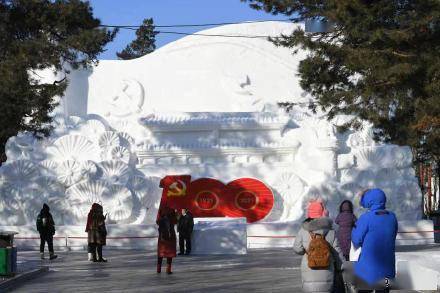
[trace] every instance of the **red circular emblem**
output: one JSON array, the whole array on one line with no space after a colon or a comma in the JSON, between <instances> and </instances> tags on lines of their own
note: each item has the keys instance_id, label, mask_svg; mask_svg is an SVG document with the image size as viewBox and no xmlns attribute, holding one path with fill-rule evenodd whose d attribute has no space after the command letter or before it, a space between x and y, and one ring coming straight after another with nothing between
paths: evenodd
<instances>
[{"instance_id":1,"label":"red circular emblem","mask_svg":"<svg viewBox=\"0 0 440 293\"><path fill-rule=\"evenodd\" d=\"M218 206L219 200L218 196L213 192L209 190L205 190L201 191L196 195L195 202L198 208L205 211L214 209Z\"/></svg>"},{"instance_id":2,"label":"red circular emblem","mask_svg":"<svg viewBox=\"0 0 440 293\"><path fill-rule=\"evenodd\" d=\"M187 193L183 196L167 196L166 192L162 195L162 199L167 201L165 202L172 207L182 207L189 208L194 217L246 217L248 223L256 222L265 218L270 212L274 204L274 199L272 191L262 182L253 178L241 178L231 181L226 185L220 181L212 178L200 178L191 182L188 186ZM180 187L179 185L170 190L177 192ZM176 180L172 180L168 185L172 184Z\"/></svg>"},{"instance_id":3,"label":"red circular emblem","mask_svg":"<svg viewBox=\"0 0 440 293\"><path fill-rule=\"evenodd\" d=\"M223 194L225 215L231 217L246 217L248 223L256 222L265 218L272 209L274 202L273 192L262 182L253 178L240 178L229 182L226 186L226 193Z\"/></svg>"},{"instance_id":4,"label":"red circular emblem","mask_svg":"<svg viewBox=\"0 0 440 293\"><path fill-rule=\"evenodd\" d=\"M245 190L238 193L235 198L235 203L238 208L242 210L251 210L255 208L257 206L258 202L258 198L256 194L250 191Z\"/></svg>"}]
</instances>

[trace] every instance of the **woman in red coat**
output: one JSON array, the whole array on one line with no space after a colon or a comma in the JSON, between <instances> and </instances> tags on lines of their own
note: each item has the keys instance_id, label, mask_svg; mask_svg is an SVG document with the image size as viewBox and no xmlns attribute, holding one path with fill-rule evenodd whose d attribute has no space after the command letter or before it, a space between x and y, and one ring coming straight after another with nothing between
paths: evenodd
<instances>
[{"instance_id":1,"label":"woman in red coat","mask_svg":"<svg viewBox=\"0 0 440 293\"><path fill-rule=\"evenodd\" d=\"M87 219L86 227L85 232L89 232L92 222L92 215L94 211L98 209L99 205L98 203L93 203L93 204L88 214ZM95 249L92 243L88 242L88 259L89 261L93 261L93 254L96 254L96 247Z\"/></svg>"},{"instance_id":2,"label":"woman in red coat","mask_svg":"<svg viewBox=\"0 0 440 293\"><path fill-rule=\"evenodd\" d=\"M156 222L159 226L159 231L157 253L158 251L157 273L161 272L162 261L164 257L167 258L167 268L166 270L167 274L172 274L171 267L173 257L176 257L176 235L174 227L177 222L176 212L168 207L164 207L159 210L158 217Z\"/></svg>"},{"instance_id":3,"label":"woman in red coat","mask_svg":"<svg viewBox=\"0 0 440 293\"><path fill-rule=\"evenodd\" d=\"M106 216L103 215L103 207L98 204L93 204L86 228L86 232L88 233L88 243L91 250L92 256L92 260L95 262L108 262L102 255L102 249L105 244L106 246L106 240L107 232L105 224Z\"/></svg>"}]
</instances>

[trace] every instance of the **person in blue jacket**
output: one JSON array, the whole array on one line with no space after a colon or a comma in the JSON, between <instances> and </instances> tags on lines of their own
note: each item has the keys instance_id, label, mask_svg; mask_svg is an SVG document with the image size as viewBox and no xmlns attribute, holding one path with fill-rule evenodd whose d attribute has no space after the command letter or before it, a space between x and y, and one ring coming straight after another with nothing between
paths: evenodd
<instances>
[{"instance_id":1,"label":"person in blue jacket","mask_svg":"<svg viewBox=\"0 0 440 293\"><path fill-rule=\"evenodd\" d=\"M386 210L386 194L380 189L369 189L364 192L360 202L361 206L369 210L360 217L356 223L355 227L352 231L352 241L355 248L361 247L361 253L359 259L354 265L354 272L356 276L371 286L384 279L394 279L396 274L395 265L395 241L398 229L398 224L396 216L393 212Z\"/></svg>"}]
</instances>

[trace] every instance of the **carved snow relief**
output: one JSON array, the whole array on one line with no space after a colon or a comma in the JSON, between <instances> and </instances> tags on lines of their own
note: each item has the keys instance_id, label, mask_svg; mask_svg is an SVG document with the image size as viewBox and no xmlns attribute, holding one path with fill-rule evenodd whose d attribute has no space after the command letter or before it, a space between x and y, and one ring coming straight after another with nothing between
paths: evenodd
<instances>
[{"instance_id":1,"label":"carved snow relief","mask_svg":"<svg viewBox=\"0 0 440 293\"><path fill-rule=\"evenodd\" d=\"M118 184L123 185L127 184L128 181L130 177L130 170L129 166L125 163L121 161L113 160L109 161L105 161L100 163L100 167L102 171L102 179L110 183L111 184Z\"/></svg>"},{"instance_id":2,"label":"carved snow relief","mask_svg":"<svg viewBox=\"0 0 440 293\"><path fill-rule=\"evenodd\" d=\"M301 201L305 190L307 186L305 182L296 175L292 173L282 173L276 180L272 185L275 190L279 193L282 199L282 206L278 207L282 209L282 213L279 217L279 220L286 221L297 218L301 207Z\"/></svg>"},{"instance_id":3,"label":"carved snow relief","mask_svg":"<svg viewBox=\"0 0 440 293\"><path fill-rule=\"evenodd\" d=\"M319 197L326 199L332 215L336 215L338 204L345 198L356 200L356 195L367 188L380 187L387 192L390 207L401 217L415 219L419 217L418 207L420 192L411 167L411 152L409 148L392 145L382 145L369 141L371 131L352 132L345 141L348 149L344 149L331 122L322 121L310 115L299 115L299 110L291 115L279 112L243 113L235 114L227 113L181 114L175 117L155 115L156 118L140 119L138 124L132 120L106 122L104 118L86 120L78 117L57 120L58 127L64 129L41 141L32 140L30 134L21 134L7 142L7 153L12 156L1 168L0 207L8 217L7 223L19 225L33 223L35 215L43 202L49 203L59 223L75 224L84 222L92 202L102 203L110 221L117 223L153 223L160 199L160 190L157 185L162 176L178 172L176 168L190 167L215 173L199 173L199 176L216 176L229 172L243 176L253 176L267 182L273 189L275 196L275 206L265 221L290 221L300 219L304 214L304 204L308 198ZM203 135L207 130L219 137L249 137L255 137L254 141L247 140L245 144L232 142L227 144L197 143L197 135ZM155 140L156 144L148 144L145 137L133 137L129 132L129 126L137 125L144 128L149 140ZM152 168L162 168L158 176L153 172L140 170ZM178 137L186 137L191 138L183 141ZM278 129L278 135L274 135L274 129Z\"/></svg>"},{"instance_id":4,"label":"carved snow relief","mask_svg":"<svg viewBox=\"0 0 440 293\"><path fill-rule=\"evenodd\" d=\"M96 160L98 157L98 150L95 144L86 137L79 135L66 135L56 140L50 148L49 148L52 159L56 161L60 161L71 160L75 161Z\"/></svg>"},{"instance_id":5,"label":"carved snow relief","mask_svg":"<svg viewBox=\"0 0 440 293\"><path fill-rule=\"evenodd\" d=\"M399 219L415 220L421 216L420 206L421 196L412 166L411 148L374 142L374 129L367 123L359 130L351 129L345 133L339 133L335 130L350 118L340 115L329 121L321 111L313 112L307 106L314 100L300 88L298 80L291 73L296 70L299 59L293 59L290 51L275 47L264 39L217 39L212 43L213 38L195 39L191 36L189 41L182 40L163 48L166 58L153 62L161 53L120 64L101 63L88 77L87 112L77 116L69 116L67 109L58 109L53 118L54 130L49 137L38 140L29 133L21 133L6 142L7 161L0 168L0 220L9 225L34 225L36 216L43 202L49 203L57 225L76 225L85 223L92 202L102 203L111 223L122 224L154 224L161 194L159 182L163 176L175 174L189 174L195 177L211 177L228 182L239 177L253 177L266 183L273 191L275 197L274 208L264 221L299 221L303 218L306 200L321 197L327 202L331 217L336 216L339 204L344 199L351 199L358 207L358 194L367 188L380 187L386 191L390 208L397 213ZM288 34L292 28L290 24L242 24L233 28L257 35L278 34L280 28ZM221 57L234 62L221 62L219 68L212 66L212 50L223 47ZM287 113L276 105L281 101L296 103ZM169 59L175 68L167 70L153 66L167 66ZM76 87L75 81L68 86ZM264 33L257 33L262 28Z\"/></svg>"},{"instance_id":6,"label":"carved snow relief","mask_svg":"<svg viewBox=\"0 0 440 293\"><path fill-rule=\"evenodd\" d=\"M142 193L138 201L135 200L134 192L131 188L130 178L135 177L148 183L141 172L131 172L135 162L132 150L136 149L134 137L125 132L110 131L103 123L104 119L92 119L86 120L79 117L57 117L54 122L57 128L49 138L38 141L29 134L24 133L10 139L7 145L8 161L0 169L0 205L1 215L7 218L3 222L12 225L33 224L36 216L39 212L43 203L49 204L57 225L83 223L91 206L94 202L102 203L110 221L116 223L127 223L136 221L139 216L139 211L134 216L136 210L140 210L136 205L148 205L152 209L158 200L155 196ZM108 151L108 155L103 162L101 156L104 151ZM140 189L137 183L137 189L138 195ZM145 211L142 220L146 219Z\"/></svg>"},{"instance_id":7,"label":"carved snow relief","mask_svg":"<svg viewBox=\"0 0 440 293\"><path fill-rule=\"evenodd\" d=\"M119 88L117 92L112 98L109 104L110 106L110 110L107 115L110 116L114 116L120 118L129 117L130 115L134 115L140 113L144 104L144 99L145 99L143 86L137 81L133 79L125 79L120 82Z\"/></svg>"}]
</instances>

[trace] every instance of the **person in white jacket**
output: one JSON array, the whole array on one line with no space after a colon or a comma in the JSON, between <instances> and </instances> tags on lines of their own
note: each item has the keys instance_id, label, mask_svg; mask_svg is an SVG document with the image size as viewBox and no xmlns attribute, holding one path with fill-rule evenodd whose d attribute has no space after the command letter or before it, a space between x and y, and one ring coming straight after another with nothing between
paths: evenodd
<instances>
[{"instance_id":1,"label":"person in white jacket","mask_svg":"<svg viewBox=\"0 0 440 293\"><path fill-rule=\"evenodd\" d=\"M335 272L341 270L343 255L338 243L333 227L333 221L329 218L324 216L326 215L325 209L322 204L322 212L317 212L317 207L312 205L313 211L308 211L308 218L303 223L296 237L294 244L294 251L298 254L303 255L301 265L302 288L304 292L332 292L334 288ZM329 267L325 269L312 269L309 267L307 253L311 239L310 232L324 236L325 240L328 242L331 254L331 258ZM309 209L311 206L309 203Z\"/></svg>"}]
</instances>

